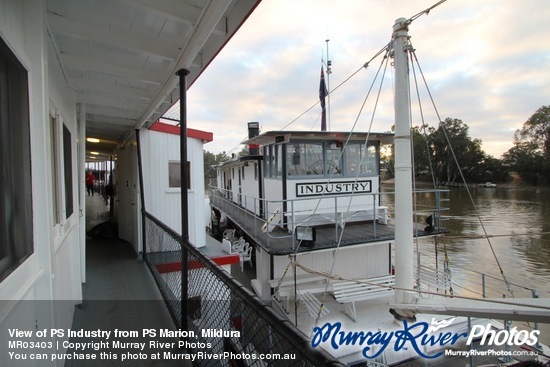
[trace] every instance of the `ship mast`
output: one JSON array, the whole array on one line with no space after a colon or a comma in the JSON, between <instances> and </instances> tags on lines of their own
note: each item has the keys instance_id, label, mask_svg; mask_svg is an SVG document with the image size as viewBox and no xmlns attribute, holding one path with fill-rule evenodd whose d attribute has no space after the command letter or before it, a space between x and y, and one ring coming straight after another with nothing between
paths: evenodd
<instances>
[{"instance_id":1,"label":"ship mast","mask_svg":"<svg viewBox=\"0 0 550 367\"><path fill-rule=\"evenodd\" d=\"M393 27L393 50L395 73L395 97L394 101L395 121L395 136L394 140L395 154L395 228L396 274L395 283L396 289L395 300L396 304L407 304L413 301L414 294L408 292L404 289L413 289L414 280L413 225L412 200L412 169L410 131L410 119L408 65L408 23L406 18L398 18ZM396 311L400 316L407 317L413 316L408 311L397 309Z\"/></svg>"},{"instance_id":2,"label":"ship mast","mask_svg":"<svg viewBox=\"0 0 550 367\"><path fill-rule=\"evenodd\" d=\"M550 307L547 298L516 298L508 300L486 298L477 300L466 297L455 296L451 298L442 297L424 298L418 298L414 290L414 252L412 190L412 169L410 127L410 110L408 64L408 54L409 40L408 29L409 21L404 18L398 18L393 27L393 51L395 74L395 98L394 102L395 120L395 136L394 140L395 154L395 272L395 302L389 305L396 320L413 319L416 313L423 313L458 316L489 318L500 318L510 321L534 321L546 323L550 323Z\"/></svg>"},{"instance_id":3,"label":"ship mast","mask_svg":"<svg viewBox=\"0 0 550 367\"><path fill-rule=\"evenodd\" d=\"M332 63L329 56L329 39L326 39L326 47L327 59L326 70L327 78L326 76L327 82L327 111L328 119L327 117L328 127L328 131L330 131L331 130L330 125L331 116L330 111L330 75L332 72L331 67Z\"/></svg>"}]
</instances>

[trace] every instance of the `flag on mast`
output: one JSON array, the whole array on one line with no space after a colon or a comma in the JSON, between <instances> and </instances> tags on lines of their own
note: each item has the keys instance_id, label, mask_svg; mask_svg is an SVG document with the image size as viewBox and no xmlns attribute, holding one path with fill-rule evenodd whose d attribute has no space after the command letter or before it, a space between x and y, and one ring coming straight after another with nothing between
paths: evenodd
<instances>
[{"instance_id":1,"label":"flag on mast","mask_svg":"<svg viewBox=\"0 0 550 367\"><path fill-rule=\"evenodd\" d=\"M319 94L320 104L322 109L321 122L321 131L326 131L326 106L325 99L328 94L327 88L326 87L324 75L323 66L321 66L320 81Z\"/></svg>"}]
</instances>

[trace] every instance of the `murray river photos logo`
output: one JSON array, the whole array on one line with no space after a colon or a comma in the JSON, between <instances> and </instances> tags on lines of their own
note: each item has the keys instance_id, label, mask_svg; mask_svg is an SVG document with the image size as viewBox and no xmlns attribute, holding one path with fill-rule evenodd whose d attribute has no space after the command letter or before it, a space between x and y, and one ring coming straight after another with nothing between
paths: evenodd
<instances>
[{"instance_id":1,"label":"murray river photos logo","mask_svg":"<svg viewBox=\"0 0 550 367\"><path fill-rule=\"evenodd\" d=\"M518 331L515 327L509 330L495 330L490 323L474 326L469 333L445 332L445 328L453 323L454 319L437 321L433 318L431 323L423 322L418 322L410 324L404 319L403 324L403 329L385 332L381 331L343 331L341 322L326 323L322 326L313 328L312 346L316 347L323 343L328 343L327 347L331 347L336 350L344 346L362 346L362 355L366 358L370 359L378 357L387 349L393 347L394 351L406 350L411 348L421 357L429 359L437 358L443 355L442 347L451 346L460 341L466 340L466 345L470 345L475 340L480 340L480 345L514 345L518 346L526 344L530 346L537 345L539 330L529 331L524 330ZM431 347L436 350L431 354L425 350Z\"/></svg>"}]
</instances>

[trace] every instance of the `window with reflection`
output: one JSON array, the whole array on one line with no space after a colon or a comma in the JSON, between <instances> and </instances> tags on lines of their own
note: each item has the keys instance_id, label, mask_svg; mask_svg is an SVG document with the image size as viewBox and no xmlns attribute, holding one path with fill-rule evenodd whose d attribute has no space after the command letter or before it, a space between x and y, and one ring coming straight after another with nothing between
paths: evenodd
<instances>
[{"instance_id":1,"label":"window with reflection","mask_svg":"<svg viewBox=\"0 0 550 367\"><path fill-rule=\"evenodd\" d=\"M282 177L283 165L282 156L283 146L277 145L275 147L275 162L276 168L275 177L281 178Z\"/></svg>"},{"instance_id":2,"label":"window with reflection","mask_svg":"<svg viewBox=\"0 0 550 367\"><path fill-rule=\"evenodd\" d=\"M367 147L364 143L348 143L345 149L345 167L347 176L366 175L378 175L377 158L377 150L376 145L370 143Z\"/></svg>"},{"instance_id":3,"label":"window with reflection","mask_svg":"<svg viewBox=\"0 0 550 367\"><path fill-rule=\"evenodd\" d=\"M287 145L287 172L289 177L296 176L319 175L324 175L323 146L321 143L292 143Z\"/></svg>"},{"instance_id":4,"label":"window with reflection","mask_svg":"<svg viewBox=\"0 0 550 367\"><path fill-rule=\"evenodd\" d=\"M335 143L327 144L327 148L326 155L327 162L326 166L327 174L333 176L342 174L342 163L341 165L342 157L342 149Z\"/></svg>"},{"instance_id":5,"label":"window with reflection","mask_svg":"<svg viewBox=\"0 0 550 367\"><path fill-rule=\"evenodd\" d=\"M8 45L0 38L0 171L2 175L0 182L0 282L19 266L34 252L33 231L32 181L31 173L31 156L28 77L27 71L17 58ZM44 186L43 177L37 183L39 187ZM67 190L73 190L71 185Z\"/></svg>"},{"instance_id":6,"label":"window with reflection","mask_svg":"<svg viewBox=\"0 0 550 367\"><path fill-rule=\"evenodd\" d=\"M180 161L169 161L168 164L168 173L169 175L168 180L169 184L169 188L181 188L181 166ZM190 163L191 162L187 161L187 189L191 189L190 168Z\"/></svg>"},{"instance_id":7,"label":"window with reflection","mask_svg":"<svg viewBox=\"0 0 550 367\"><path fill-rule=\"evenodd\" d=\"M268 154L268 160L269 172L268 177L275 177L276 168L275 165L275 154L274 150L275 150L273 145L270 145L268 148L269 153Z\"/></svg>"},{"instance_id":8,"label":"window with reflection","mask_svg":"<svg viewBox=\"0 0 550 367\"><path fill-rule=\"evenodd\" d=\"M270 168L271 170L270 163L270 146L267 146L265 147L264 162L265 167L264 172L264 177L270 177Z\"/></svg>"}]
</instances>

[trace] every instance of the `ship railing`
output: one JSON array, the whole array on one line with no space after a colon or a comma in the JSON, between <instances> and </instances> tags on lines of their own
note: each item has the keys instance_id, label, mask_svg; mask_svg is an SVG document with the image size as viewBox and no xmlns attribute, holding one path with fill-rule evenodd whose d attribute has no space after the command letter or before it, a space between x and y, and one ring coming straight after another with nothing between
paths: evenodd
<instances>
[{"instance_id":1,"label":"ship railing","mask_svg":"<svg viewBox=\"0 0 550 367\"><path fill-rule=\"evenodd\" d=\"M450 265L446 265L444 259L438 259L433 253L421 252L419 256L420 262L439 269L444 269L447 266L447 270L445 277L449 276L451 289L443 289L444 293L478 298L539 298L540 294L536 289L523 285L517 283L513 281L513 274L504 279L502 275L488 273L483 271L470 268L466 265L461 265L450 256ZM538 330L538 323L526 323L525 326L533 330ZM422 273L420 281L422 285ZM541 347L538 343L536 347ZM442 288L440 285L440 292Z\"/></svg>"},{"instance_id":2,"label":"ship railing","mask_svg":"<svg viewBox=\"0 0 550 367\"><path fill-rule=\"evenodd\" d=\"M244 355L248 356L246 366L263 366L267 364L275 366L345 366L321 348L313 348L309 339L286 318L280 315L254 294L189 242L183 241L181 236L149 213L143 210L144 236L144 258L158 286L176 327L191 336L183 341L187 353L195 353L208 347L209 353L235 355L238 360ZM199 359L193 365L198 366L219 366L219 360ZM262 355L280 357L280 359L262 359Z\"/></svg>"},{"instance_id":3,"label":"ship railing","mask_svg":"<svg viewBox=\"0 0 550 367\"><path fill-rule=\"evenodd\" d=\"M249 234L257 239L265 239L264 244L269 248L271 239L289 238L292 242L292 249L298 244L293 232L297 226L311 226L330 225L334 226L334 239L336 243L346 223L362 221L370 228L370 232L375 239L379 235L379 227L385 225L394 217L394 192L367 193L329 196L320 198L300 198L284 200L268 200L233 192L229 190L210 186L209 194L212 205L221 210L242 226ZM416 220L420 223L425 223L428 217L432 217L432 225L435 230L443 227L444 212L449 209L440 205L447 200L444 195L449 190L433 189L427 190L423 189L414 191L416 205L414 213Z\"/></svg>"},{"instance_id":4,"label":"ship railing","mask_svg":"<svg viewBox=\"0 0 550 367\"><path fill-rule=\"evenodd\" d=\"M453 253L445 255L449 261L449 265L446 265L444 259L436 257L433 252L421 251L419 256L419 260L423 265L430 264L429 266L441 269L447 268L451 275L451 285L455 293L460 295L484 298L504 298L512 296L522 298L538 298L539 295L537 290L528 286L522 285L513 281L513 274L508 274L504 280L503 275L495 271L492 275L480 269L472 269L466 265L462 265L454 259Z\"/></svg>"}]
</instances>

